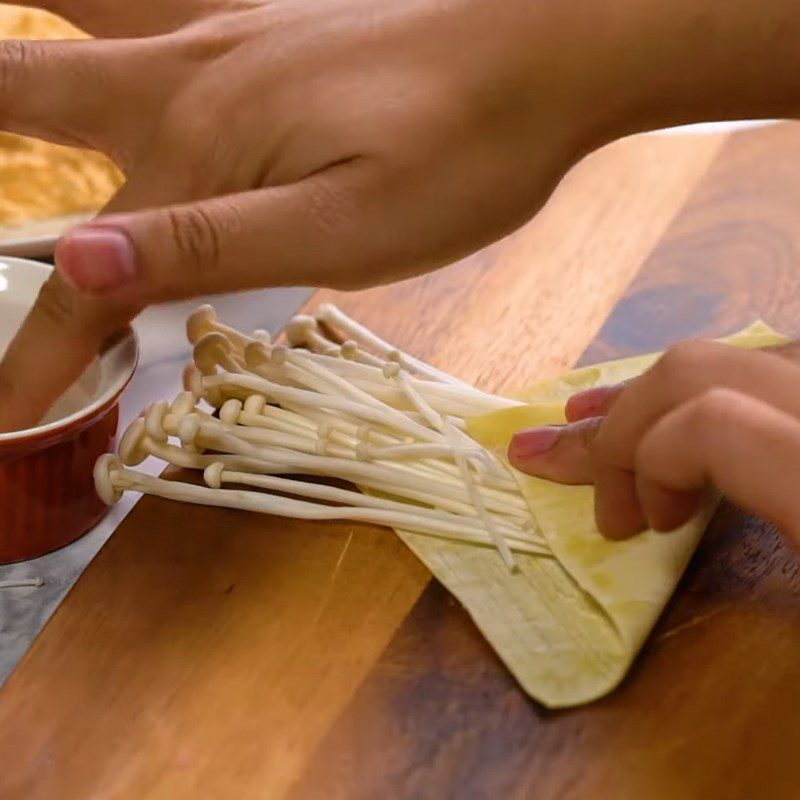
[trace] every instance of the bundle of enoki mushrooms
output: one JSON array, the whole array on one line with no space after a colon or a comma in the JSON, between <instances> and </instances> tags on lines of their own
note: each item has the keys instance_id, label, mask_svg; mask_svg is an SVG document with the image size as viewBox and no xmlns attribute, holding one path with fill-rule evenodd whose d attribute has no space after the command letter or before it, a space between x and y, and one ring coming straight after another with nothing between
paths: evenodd
<instances>
[{"instance_id":1,"label":"bundle of enoki mushrooms","mask_svg":"<svg viewBox=\"0 0 800 800\"><path fill-rule=\"evenodd\" d=\"M150 405L122 436L118 456L103 455L95 467L96 490L109 505L129 490L190 503L239 509L301 519L360 521L479 546L494 547L510 570L515 568L514 552L551 555L506 464L466 434L466 419L519 404L515 401L485 393L391 346L332 305L323 305L315 316L296 316L285 329L288 345L274 343L264 330L246 335L219 322L211 306L200 307L187 321L187 335L194 346L193 361L184 372L185 391L172 401ZM127 468L138 465L150 455L181 468L203 471L205 486L153 477ZM361 492L308 480L307 476L343 479L359 486Z\"/></svg>"}]
</instances>

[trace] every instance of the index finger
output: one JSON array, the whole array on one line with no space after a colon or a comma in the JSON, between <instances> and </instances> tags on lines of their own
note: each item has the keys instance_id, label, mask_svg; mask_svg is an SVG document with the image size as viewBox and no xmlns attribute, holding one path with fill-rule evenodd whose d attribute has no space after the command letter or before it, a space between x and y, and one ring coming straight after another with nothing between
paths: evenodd
<instances>
[{"instance_id":1,"label":"index finger","mask_svg":"<svg viewBox=\"0 0 800 800\"><path fill-rule=\"evenodd\" d=\"M36 302L0 362L0 432L24 429L37 425L53 404L81 375L97 354L106 340L126 325L138 311L137 307L111 302L102 302L81 296L55 271L41 290Z\"/></svg>"}]
</instances>

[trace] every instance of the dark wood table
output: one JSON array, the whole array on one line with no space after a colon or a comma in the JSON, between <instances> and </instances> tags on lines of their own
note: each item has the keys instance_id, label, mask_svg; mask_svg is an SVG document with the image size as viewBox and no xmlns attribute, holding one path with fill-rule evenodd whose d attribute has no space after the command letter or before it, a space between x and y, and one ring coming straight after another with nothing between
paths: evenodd
<instances>
[{"instance_id":1,"label":"dark wood table","mask_svg":"<svg viewBox=\"0 0 800 800\"><path fill-rule=\"evenodd\" d=\"M797 558L768 527L726 508L718 515L660 623L623 686L607 699L571 712L545 712L519 690L460 608L390 532L364 525L303 523L144 499L97 557L0 693L0 797L4 800L312 800L578 799L649 800L800 797L800 584ZM695 138L633 138L593 155L569 175L540 217L513 237L441 273L399 285L335 298L345 309L407 349L491 390L510 390L583 362L662 347L678 337L725 334L759 316L792 334L800 330L800 126L788 124L762 130ZM333 296L321 291L311 304Z\"/></svg>"}]
</instances>

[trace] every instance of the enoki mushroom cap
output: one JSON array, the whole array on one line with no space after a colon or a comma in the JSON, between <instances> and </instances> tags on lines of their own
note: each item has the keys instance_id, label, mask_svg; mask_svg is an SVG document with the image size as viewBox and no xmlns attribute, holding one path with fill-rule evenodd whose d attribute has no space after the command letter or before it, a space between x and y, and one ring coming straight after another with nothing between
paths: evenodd
<instances>
[{"instance_id":1,"label":"enoki mushroom cap","mask_svg":"<svg viewBox=\"0 0 800 800\"><path fill-rule=\"evenodd\" d=\"M185 416L193 411L197 400L196 396L192 392L186 391L181 393L175 398L170 406L170 412L174 415L182 417Z\"/></svg>"},{"instance_id":2,"label":"enoki mushroom cap","mask_svg":"<svg viewBox=\"0 0 800 800\"><path fill-rule=\"evenodd\" d=\"M267 331L262 329L257 329L252 332L252 337L255 341L264 345L268 347L272 344L272 338L271 334Z\"/></svg>"},{"instance_id":3,"label":"enoki mushroom cap","mask_svg":"<svg viewBox=\"0 0 800 800\"><path fill-rule=\"evenodd\" d=\"M203 375L211 375L216 373L217 366L221 365L223 361L231 357L234 350L234 345L224 334L217 332L213 332L204 334L195 345L193 353L194 363Z\"/></svg>"},{"instance_id":4,"label":"enoki mushroom cap","mask_svg":"<svg viewBox=\"0 0 800 800\"><path fill-rule=\"evenodd\" d=\"M144 416L146 432L154 441L164 443L168 441L168 435L165 429L164 420L169 410L169 404L165 401L159 401L148 406L145 412Z\"/></svg>"},{"instance_id":5,"label":"enoki mushroom cap","mask_svg":"<svg viewBox=\"0 0 800 800\"><path fill-rule=\"evenodd\" d=\"M368 461L372 459L374 451L373 447L367 443L362 441L357 444L355 448L355 456L358 461Z\"/></svg>"},{"instance_id":6,"label":"enoki mushroom cap","mask_svg":"<svg viewBox=\"0 0 800 800\"><path fill-rule=\"evenodd\" d=\"M341 356L346 360L356 360L358 353L358 346L356 342L352 340L346 340L341 346Z\"/></svg>"},{"instance_id":7,"label":"enoki mushroom cap","mask_svg":"<svg viewBox=\"0 0 800 800\"><path fill-rule=\"evenodd\" d=\"M317 314L318 318L326 322L335 320L337 310L336 306L330 303L324 303L318 307Z\"/></svg>"},{"instance_id":8,"label":"enoki mushroom cap","mask_svg":"<svg viewBox=\"0 0 800 800\"><path fill-rule=\"evenodd\" d=\"M270 356L270 360L273 365L279 367L285 365L287 361L289 349L284 345L276 345L271 349Z\"/></svg>"},{"instance_id":9,"label":"enoki mushroom cap","mask_svg":"<svg viewBox=\"0 0 800 800\"><path fill-rule=\"evenodd\" d=\"M178 425L177 434L184 448L191 452L198 452L202 449L198 445L197 440L201 425L199 417L194 414L190 414L182 419Z\"/></svg>"},{"instance_id":10,"label":"enoki mushroom cap","mask_svg":"<svg viewBox=\"0 0 800 800\"><path fill-rule=\"evenodd\" d=\"M317 328L317 322L312 316L306 315L295 315L285 327L285 333L291 346L299 346L305 344L308 338L309 333Z\"/></svg>"},{"instance_id":11,"label":"enoki mushroom cap","mask_svg":"<svg viewBox=\"0 0 800 800\"><path fill-rule=\"evenodd\" d=\"M244 350L245 363L248 369L254 371L264 366L270 362L271 356L271 348L259 342L255 342L247 345Z\"/></svg>"},{"instance_id":12,"label":"enoki mushroom cap","mask_svg":"<svg viewBox=\"0 0 800 800\"><path fill-rule=\"evenodd\" d=\"M266 404L266 399L263 395L253 394L246 398L243 406L245 413L255 415L260 415L262 412Z\"/></svg>"},{"instance_id":13,"label":"enoki mushroom cap","mask_svg":"<svg viewBox=\"0 0 800 800\"><path fill-rule=\"evenodd\" d=\"M219 462L216 462L209 465L204 471L204 481L210 488L219 489L222 487L222 473L225 467L223 463Z\"/></svg>"},{"instance_id":14,"label":"enoki mushroom cap","mask_svg":"<svg viewBox=\"0 0 800 800\"><path fill-rule=\"evenodd\" d=\"M182 382L185 390L194 397L194 402L203 395L202 374L193 362L186 365L183 372L183 378Z\"/></svg>"},{"instance_id":15,"label":"enoki mushroom cap","mask_svg":"<svg viewBox=\"0 0 800 800\"><path fill-rule=\"evenodd\" d=\"M213 388L207 389L203 383L203 375L193 362L185 367L183 374L183 384L185 389L194 396L193 406L196 401L201 398L205 399L208 403L215 407L221 406L224 401L221 391L217 388Z\"/></svg>"},{"instance_id":16,"label":"enoki mushroom cap","mask_svg":"<svg viewBox=\"0 0 800 800\"><path fill-rule=\"evenodd\" d=\"M217 321L217 316L214 308L210 305L202 305L195 310L187 319L186 328L187 337L190 343L195 344L206 334L212 331Z\"/></svg>"},{"instance_id":17,"label":"enoki mushroom cap","mask_svg":"<svg viewBox=\"0 0 800 800\"><path fill-rule=\"evenodd\" d=\"M142 463L150 454L149 450L146 446L149 439L146 428L146 423L144 418L140 417L132 422L121 438L119 445L119 455L122 463L128 466L136 466Z\"/></svg>"},{"instance_id":18,"label":"enoki mushroom cap","mask_svg":"<svg viewBox=\"0 0 800 800\"><path fill-rule=\"evenodd\" d=\"M93 474L96 492L100 498L106 505L111 506L115 504L121 499L123 492L114 483L111 472L123 470L123 465L119 458L111 454L104 454L98 458L94 467Z\"/></svg>"},{"instance_id":19,"label":"enoki mushroom cap","mask_svg":"<svg viewBox=\"0 0 800 800\"><path fill-rule=\"evenodd\" d=\"M219 416L220 420L225 424L234 425L238 424L240 414L243 408L243 403L237 399L229 399L224 403L220 409Z\"/></svg>"},{"instance_id":20,"label":"enoki mushroom cap","mask_svg":"<svg viewBox=\"0 0 800 800\"><path fill-rule=\"evenodd\" d=\"M184 400L180 402L177 401L184 396L179 396L172 404L167 412L160 419L161 426L166 437L165 442L171 436L176 436L181 421L189 415L203 414L195 405L193 396L189 393L184 393L193 402L188 402ZM148 426L148 433L152 433ZM147 423L147 414L144 419Z\"/></svg>"}]
</instances>

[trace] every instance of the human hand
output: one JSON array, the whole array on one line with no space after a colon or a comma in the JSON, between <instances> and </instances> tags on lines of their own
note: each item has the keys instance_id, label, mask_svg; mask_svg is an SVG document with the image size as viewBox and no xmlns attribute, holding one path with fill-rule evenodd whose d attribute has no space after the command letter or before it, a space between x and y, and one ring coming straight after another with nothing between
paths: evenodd
<instances>
[{"instance_id":1,"label":"human hand","mask_svg":"<svg viewBox=\"0 0 800 800\"><path fill-rule=\"evenodd\" d=\"M90 361L104 340L149 304L202 294L279 285L321 285L348 288L397 279L437 267L493 241L534 215L571 163L603 141L614 115L613 103L597 104L605 76L595 27L575 24L568 10L524 0L507 0L501 5L483 0L391 2L387 0L150 0L120 5L98 0L44 0L40 4L67 16L99 39L71 42L0 42L0 128L105 151L125 172L129 181L97 220L67 234L56 250L57 269L0 366L0 430L33 425Z\"/></svg>"},{"instance_id":2,"label":"human hand","mask_svg":"<svg viewBox=\"0 0 800 800\"><path fill-rule=\"evenodd\" d=\"M760 351L703 341L688 341L670 349L647 373L623 385L593 389L574 395L566 406L567 426L535 429L518 433L508 449L512 464L524 472L566 483L594 483L596 490L596 513L599 530L610 538L627 538L647 526L660 531L674 530L688 520L696 509L700 491L712 484L739 505L772 520L800 548L800 507L797 502L796 478L800 464L800 343Z\"/></svg>"}]
</instances>

